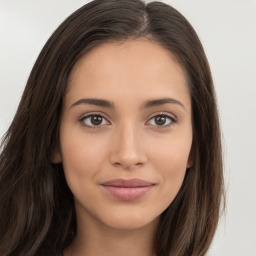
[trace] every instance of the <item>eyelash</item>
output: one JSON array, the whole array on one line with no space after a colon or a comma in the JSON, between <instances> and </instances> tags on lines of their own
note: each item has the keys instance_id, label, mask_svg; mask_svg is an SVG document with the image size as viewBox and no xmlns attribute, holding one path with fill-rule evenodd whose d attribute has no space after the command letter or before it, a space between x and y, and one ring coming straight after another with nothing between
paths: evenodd
<instances>
[{"instance_id":1,"label":"eyelash","mask_svg":"<svg viewBox=\"0 0 256 256\"><path fill-rule=\"evenodd\" d=\"M164 112L160 112L162 113L155 114L149 118L149 121L146 122L149 122L151 120L153 120L158 117L163 117L167 119L169 119L169 123L166 125L167 124L163 125L153 125L157 128L159 129L163 128L161 129L167 128L175 124L176 122L177 124L177 118L174 117L169 114L168 114Z\"/></svg>"},{"instance_id":2,"label":"eyelash","mask_svg":"<svg viewBox=\"0 0 256 256\"><path fill-rule=\"evenodd\" d=\"M105 120L107 120L107 118L105 118L102 114L98 113L95 113L91 114L81 117L78 121L84 126L91 129L98 129L102 127L102 125L95 126L91 125L93 126L87 125L85 124L85 120L88 118L89 119L94 116L100 117L104 119Z\"/></svg>"},{"instance_id":3,"label":"eyelash","mask_svg":"<svg viewBox=\"0 0 256 256\"><path fill-rule=\"evenodd\" d=\"M170 120L168 124L166 125L152 125L159 129L164 128L170 127L170 126L175 124L176 122L177 124L177 119L172 116L169 114L163 112L163 113L154 114L154 115L150 117L148 123L150 120L154 120L154 118L161 117L163 117ZM100 113L95 113L91 114L81 117L78 121L84 126L91 129L98 129L105 125L103 124L95 125L87 125L85 124L85 120L87 119L92 120L89 118L92 118L94 116L99 117L105 120L108 120ZM110 122L108 121L107 121L108 123Z\"/></svg>"}]
</instances>

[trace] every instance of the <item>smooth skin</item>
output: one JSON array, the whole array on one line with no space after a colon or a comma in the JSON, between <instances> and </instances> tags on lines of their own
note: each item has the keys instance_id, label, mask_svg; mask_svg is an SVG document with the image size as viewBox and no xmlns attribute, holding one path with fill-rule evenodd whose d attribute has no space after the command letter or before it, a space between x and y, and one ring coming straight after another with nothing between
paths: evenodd
<instances>
[{"instance_id":1,"label":"smooth skin","mask_svg":"<svg viewBox=\"0 0 256 256\"><path fill-rule=\"evenodd\" d=\"M124 42L107 42L95 48L80 58L73 68L70 75L62 113L60 129L60 147L54 156L54 162L62 162L67 182L74 196L77 219L77 234L72 244L64 251L64 256L96 256L151 256L155 255L153 246L154 236L161 213L171 204L178 192L184 179L186 169L194 163L191 156L192 134L191 102L185 72L169 51L158 44L142 38L137 40L128 40ZM101 184L109 180L139 178L154 183L153 188L143 196L137 199L128 201L118 199L108 194Z\"/></svg>"}]
</instances>

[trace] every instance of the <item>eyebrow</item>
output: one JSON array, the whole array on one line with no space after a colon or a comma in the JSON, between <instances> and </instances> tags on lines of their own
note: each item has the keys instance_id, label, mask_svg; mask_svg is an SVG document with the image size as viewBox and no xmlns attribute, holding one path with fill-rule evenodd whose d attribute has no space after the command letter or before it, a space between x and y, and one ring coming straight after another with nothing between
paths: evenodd
<instances>
[{"instance_id":1,"label":"eyebrow","mask_svg":"<svg viewBox=\"0 0 256 256\"><path fill-rule=\"evenodd\" d=\"M96 106L110 108L114 108L114 103L110 101L102 99L90 98L82 98L71 105L71 108L75 106L83 104L87 104ZM171 98L161 98L159 99L147 100L142 106L142 108L149 108L166 104L170 103L172 104L176 104L180 106L185 110L185 106L179 101L175 99Z\"/></svg>"},{"instance_id":2,"label":"eyebrow","mask_svg":"<svg viewBox=\"0 0 256 256\"><path fill-rule=\"evenodd\" d=\"M101 107L114 108L114 104L111 102L103 99L89 98L82 98L71 105L71 108L78 105L83 104L88 104Z\"/></svg>"},{"instance_id":3,"label":"eyebrow","mask_svg":"<svg viewBox=\"0 0 256 256\"><path fill-rule=\"evenodd\" d=\"M185 106L179 101L175 99L171 98L161 98L159 99L149 100L145 102L143 106L144 108L148 108L152 107L166 104L170 103L172 104L176 104L180 106L185 110Z\"/></svg>"}]
</instances>

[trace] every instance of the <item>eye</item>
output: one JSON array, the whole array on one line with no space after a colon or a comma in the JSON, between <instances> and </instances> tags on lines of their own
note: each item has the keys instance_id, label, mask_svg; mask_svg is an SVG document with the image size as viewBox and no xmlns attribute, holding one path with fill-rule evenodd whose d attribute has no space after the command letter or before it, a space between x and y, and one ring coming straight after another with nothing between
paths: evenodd
<instances>
[{"instance_id":1,"label":"eye","mask_svg":"<svg viewBox=\"0 0 256 256\"><path fill-rule=\"evenodd\" d=\"M160 115L156 115L151 118L150 119L148 123L151 125L161 127L167 127L171 125L171 124L176 122L176 120L172 117L168 115L164 114L158 114Z\"/></svg>"},{"instance_id":2,"label":"eye","mask_svg":"<svg viewBox=\"0 0 256 256\"><path fill-rule=\"evenodd\" d=\"M97 128L107 124L109 124L109 123L102 115L96 114L93 114L83 117L79 120L83 125L88 127L91 128Z\"/></svg>"}]
</instances>

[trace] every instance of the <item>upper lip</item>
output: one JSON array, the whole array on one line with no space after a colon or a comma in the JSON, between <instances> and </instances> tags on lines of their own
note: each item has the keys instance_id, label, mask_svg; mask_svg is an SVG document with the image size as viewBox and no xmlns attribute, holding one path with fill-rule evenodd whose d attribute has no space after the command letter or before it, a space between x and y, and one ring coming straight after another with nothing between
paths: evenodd
<instances>
[{"instance_id":1,"label":"upper lip","mask_svg":"<svg viewBox=\"0 0 256 256\"><path fill-rule=\"evenodd\" d=\"M122 187L143 187L150 186L154 185L154 183L146 181L141 179L135 178L131 179L115 179L107 181L101 184L101 185L105 186Z\"/></svg>"}]
</instances>

